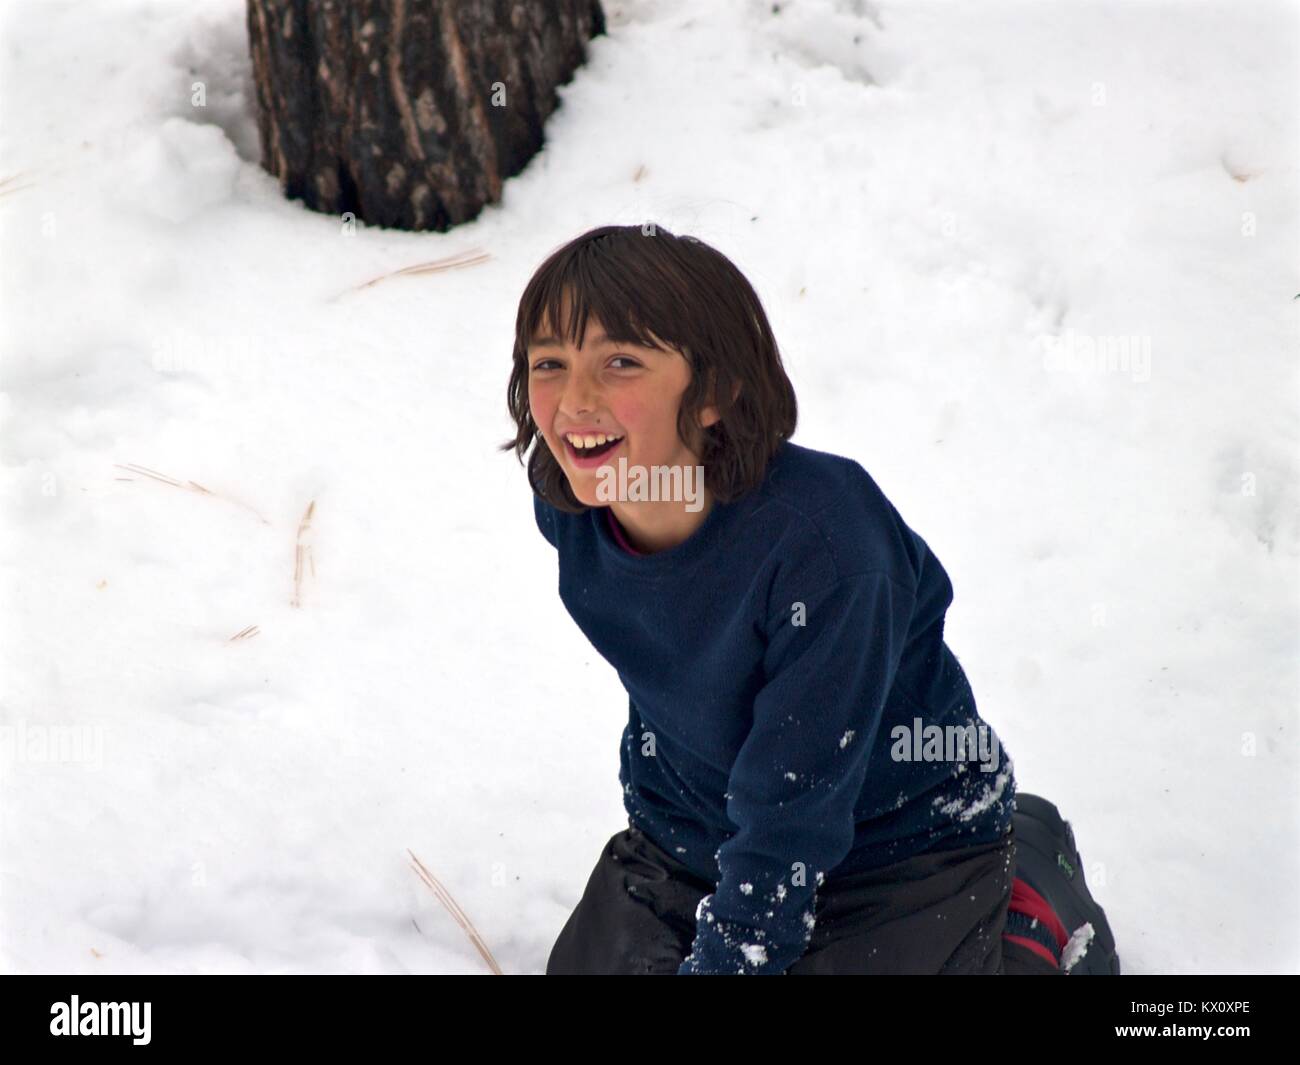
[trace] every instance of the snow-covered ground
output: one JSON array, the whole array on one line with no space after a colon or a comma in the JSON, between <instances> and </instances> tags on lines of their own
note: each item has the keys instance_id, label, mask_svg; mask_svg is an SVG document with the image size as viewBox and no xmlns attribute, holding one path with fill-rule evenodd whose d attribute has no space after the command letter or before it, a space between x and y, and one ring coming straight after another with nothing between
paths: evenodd
<instances>
[{"instance_id":1,"label":"snow-covered ground","mask_svg":"<svg viewBox=\"0 0 1300 1065\"><path fill-rule=\"evenodd\" d=\"M258 165L243 0L6 3L0 39L0 178L21 175L0 198L4 581L0 708L0 969L13 972L486 972L482 958L409 865L409 847L459 901L506 972L538 974L606 839L625 824L616 766L627 696L557 600L555 554L537 532L524 471L496 445L513 434L504 403L517 298L545 254L592 225L649 221L711 241L740 265L764 298L801 402L797 442L861 461L945 564L957 590L946 631L1026 790L1047 795L1071 820L1128 973L1300 970L1298 377L1297 4L997 4L608 0L609 24L549 125L547 147L479 219L444 235L356 229L287 201ZM464 269L355 286L399 267L478 249L491 258Z\"/></svg>"}]
</instances>

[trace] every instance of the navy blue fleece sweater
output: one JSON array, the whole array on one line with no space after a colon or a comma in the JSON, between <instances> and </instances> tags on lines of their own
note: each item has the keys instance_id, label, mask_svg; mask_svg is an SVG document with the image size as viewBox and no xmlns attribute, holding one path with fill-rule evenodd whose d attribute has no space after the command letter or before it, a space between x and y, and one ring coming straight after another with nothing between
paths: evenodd
<instances>
[{"instance_id":1,"label":"navy blue fleece sweater","mask_svg":"<svg viewBox=\"0 0 1300 1065\"><path fill-rule=\"evenodd\" d=\"M700 528L675 548L638 557L618 545L603 507L572 515L535 498L537 527L558 552L560 597L580 629L617 672L629 695L629 722L623 734L619 775L629 822L715 888L699 905L694 946L679 973L782 973L805 952L813 929L817 889L826 877L877 868L920 853L993 841L1009 830L1015 783L1011 761L980 717L966 676L942 637L953 588L942 565L857 462L786 441L771 461L761 485L730 503L714 503ZM962 727L983 746L942 746L944 726Z\"/></svg>"}]
</instances>

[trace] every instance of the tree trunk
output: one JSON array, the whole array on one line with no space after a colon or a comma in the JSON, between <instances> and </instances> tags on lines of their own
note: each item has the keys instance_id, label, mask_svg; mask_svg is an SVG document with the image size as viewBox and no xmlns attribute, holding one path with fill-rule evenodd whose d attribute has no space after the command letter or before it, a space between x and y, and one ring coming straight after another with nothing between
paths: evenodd
<instances>
[{"instance_id":1,"label":"tree trunk","mask_svg":"<svg viewBox=\"0 0 1300 1065\"><path fill-rule=\"evenodd\" d=\"M443 230L476 217L486 203L499 202L503 180L520 172L543 143L543 124L559 103L555 87L568 81L585 56L585 41L605 30L600 0L247 0L248 27L257 94L263 167L278 178L286 194L323 213L351 213L368 224L412 230Z\"/></svg>"}]
</instances>

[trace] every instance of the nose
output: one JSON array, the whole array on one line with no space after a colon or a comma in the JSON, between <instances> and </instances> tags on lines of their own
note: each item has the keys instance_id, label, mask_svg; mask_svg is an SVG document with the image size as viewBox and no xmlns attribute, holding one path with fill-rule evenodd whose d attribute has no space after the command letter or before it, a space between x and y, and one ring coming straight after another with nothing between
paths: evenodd
<instances>
[{"instance_id":1,"label":"nose","mask_svg":"<svg viewBox=\"0 0 1300 1065\"><path fill-rule=\"evenodd\" d=\"M568 375L560 402L560 408L567 417L577 417L595 410L599 405L600 391L597 379L584 369L578 368Z\"/></svg>"}]
</instances>

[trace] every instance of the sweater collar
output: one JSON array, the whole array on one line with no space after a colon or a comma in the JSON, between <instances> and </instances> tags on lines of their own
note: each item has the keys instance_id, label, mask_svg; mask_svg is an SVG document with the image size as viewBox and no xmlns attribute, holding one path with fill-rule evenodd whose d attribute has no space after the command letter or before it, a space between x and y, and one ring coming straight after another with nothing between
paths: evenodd
<instances>
[{"instance_id":1,"label":"sweater collar","mask_svg":"<svg viewBox=\"0 0 1300 1065\"><path fill-rule=\"evenodd\" d=\"M605 507L590 509L588 515L594 526L602 559L628 575L659 577L693 564L713 550L720 541L719 528L729 524L739 501L729 504L714 500L705 519L686 540L671 548L649 554L630 554L617 540Z\"/></svg>"},{"instance_id":2,"label":"sweater collar","mask_svg":"<svg viewBox=\"0 0 1300 1065\"><path fill-rule=\"evenodd\" d=\"M657 578L679 572L718 550L732 539L734 527L753 506L762 491L755 489L728 504L715 499L703 523L683 542L671 548L650 554L632 555L618 542L605 507L590 508L586 516L592 524L602 560L625 575ZM764 481L768 480L780 465L790 443L786 440L769 462Z\"/></svg>"}]
</instances>

